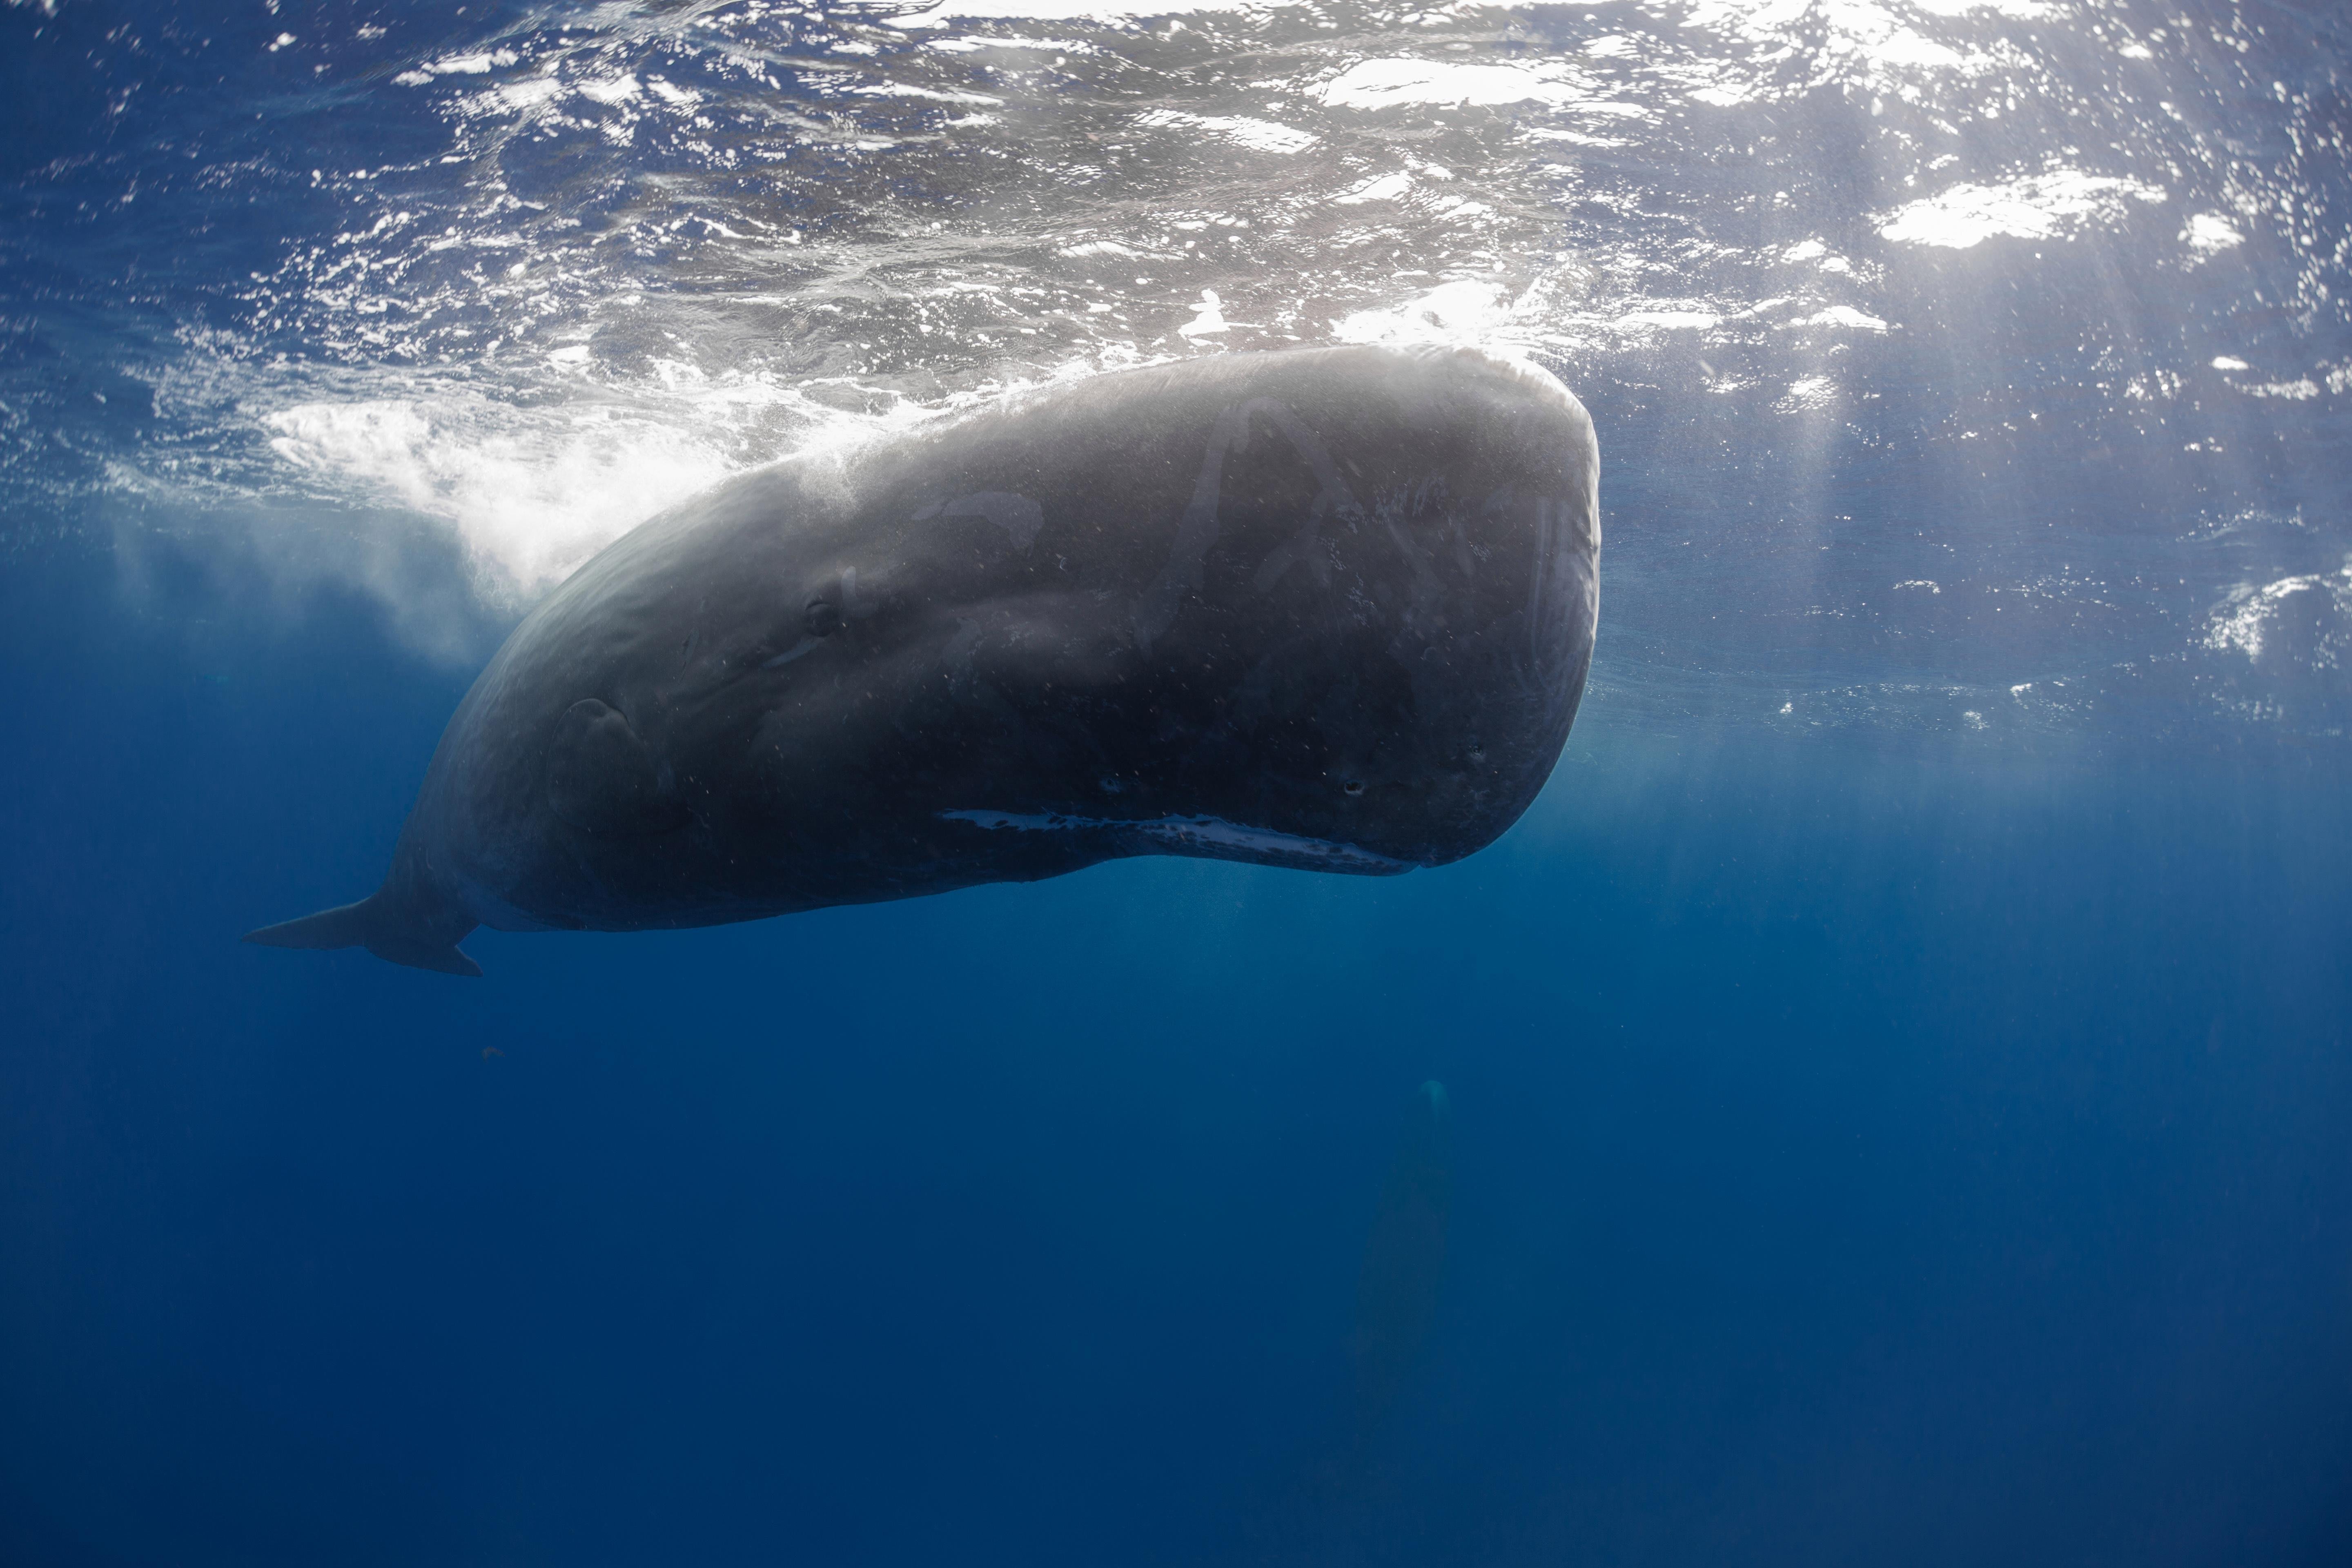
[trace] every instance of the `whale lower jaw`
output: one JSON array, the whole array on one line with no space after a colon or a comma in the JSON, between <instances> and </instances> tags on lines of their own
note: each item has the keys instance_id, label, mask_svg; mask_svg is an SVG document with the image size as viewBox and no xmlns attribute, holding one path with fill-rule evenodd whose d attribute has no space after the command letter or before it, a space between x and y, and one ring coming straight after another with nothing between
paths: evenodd
<instances>
[{"instance_id":1,"label":"whale lower jaw","mask_svg":"<svg viewBox=\"0 0 2352 1568\"><path fill-rule=\"evenodd\" d=\"M940 811L940 819L967 822L982 830L1028 832L1109 832L1140 840L1152 852L1234 860L1255 864L1369 875L1393 875L1414 869L1418 862L1394 858L1346 843L1311 838L1231 822L1211 816L1165 816L1153 819L1108 819L1053 813L1027 814L976 809Z\"/></svg>"}]
</instances>

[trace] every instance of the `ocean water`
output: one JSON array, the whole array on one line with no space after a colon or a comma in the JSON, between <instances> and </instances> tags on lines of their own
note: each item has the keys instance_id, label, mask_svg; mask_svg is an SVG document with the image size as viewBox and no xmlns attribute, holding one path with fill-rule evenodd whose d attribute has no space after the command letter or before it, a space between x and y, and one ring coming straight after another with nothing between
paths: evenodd
<instances>
[{"instance_id":1,"label":"ocean water","mask_svg":"<svg viewBox=\"0 0 2352 1568\"><path fill-rule=\"evenodd\" d=\"M2341 1564L2352 1552L2352 27L2332 5L2031 0L1656 0L1559 5L1045 0L412 5L12 3L0 12L0 1560L12 1564ZM1118 365L1297 343L1449 340L1528 355L1584 398L1602 447L1601 632L1583 711L1549 789L1508 836L1464 863L1381 880L1150 858L1053 880L685 933L472 937L479 982L236 939L373 887L445 719L509 627L567 573L654 510L744 468Z\"/></svg>"}]
</instances>

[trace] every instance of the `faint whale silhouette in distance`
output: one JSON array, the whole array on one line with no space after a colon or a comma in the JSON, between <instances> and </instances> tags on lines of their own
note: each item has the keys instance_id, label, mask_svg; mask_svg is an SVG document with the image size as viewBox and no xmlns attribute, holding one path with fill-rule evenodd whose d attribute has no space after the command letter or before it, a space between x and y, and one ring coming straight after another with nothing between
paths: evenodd
<instances>
[{"instance_id":1,"label":"faint whale silhouette in distance","mask_svg":"<svg viewBox=\"0 0 2352 1568\"><path fill-rule=\"evenodd\" d=\"M1391 1414L1425 1358L1435 1327L1445 1263L1452 1196L1451 1110L1444 1086L1433 1079L1423 1083L1416 1095L1412 1117L1391 1163L1367 1240L1359 1281L1355 1326L1349 1343L1351 1379L1351 1447L1360 1451Z\"/></svg>"},{"instance_id":2,"label":"faint whale silhouette in distance","mask_svg":"<svg viewBox=\"0 0 2352 1568\"><path fill-rule=\"evenodd\" d=\"M1452 1110L1445 1087L1432 1079L1416 1089L1360 1253L1351 1330L1346 1342L1346 1378L1336 1408L1304 1448L1247 1508L1241 1530L1239 1559L1269 1566L1376 1561L1407 1497L1397 1470L1384 1467L1382 1440L1427 1364L1435 1335L1445 1274L1453 1184Z\"/></svg>"}]
</instances>

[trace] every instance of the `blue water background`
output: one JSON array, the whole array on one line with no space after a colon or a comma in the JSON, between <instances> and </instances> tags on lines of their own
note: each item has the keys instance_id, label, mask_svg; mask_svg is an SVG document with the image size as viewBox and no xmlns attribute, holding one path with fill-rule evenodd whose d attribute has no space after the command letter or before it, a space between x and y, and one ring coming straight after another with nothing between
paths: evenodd
<instances>
[{"instance_id":1,"label":"blue water background","mask_svg":"<svg viewBox=\"0 0 2352 1568\"><path fill-rule=\"evenodd\" d=\"M236 442L144 393L192 321L269 340L236 284L344 219L297 177L164 193L166 248L113 202L124 163L373 142L373 162L439 145L354 86L308 101L272 11L110 13L8 11L8 536L0 568L0 1561L21 1564L1903 1563L2328 1564L2352 1560L2352 826L2338 621L2273 622L2272 662L2213 647L2205 617L2228 586L2332 574L2345 555L2341 389L2200 405L2193 431L2157 426L2074 372L2084 321L2139 321L2126 336L2325 363L2345 338L2333 307L2269 310L2297 273L2134 272L2116 259L2180 221L2037 268L2016 240L1930 258L1884 284L1906 326L1837 362L1856 397L1825 427L1684 379L1707 345L1550 356L1592 404L1606 458L1603 626L1594 693L1547 795L1502 843L1458 866L1381 882L1154 858L1046 882L692 933L472 938L483 982L236 945L236 933L372 888L443 722L517 606L478 595L448 534L363 499L325 514L260 498L318 534L386 530L401 584L272 569L287 533L222 531L220 510L108 477L176 457L247 475ZM1359 1260L1417 1084L1435 1077L1454 1106L1454 1199L1439 1326L1401 1405L1335 1482ZM2342 38L2326 15L2272 8L2263 59L2341 125ZM2123 588L1996 604L2000 571L2089 554ZM1900 623L1800 613L1882 595L1932 535L1946 564ZM396 65L485 37L483 22L418 11L381 45ZM162 43L177 30L241 42L227 85ZM2058 677L2091 695L2049 710L1986 698ZM106 54L108 28L134 22L146 52Z\"/></svg>"}]
</instances>

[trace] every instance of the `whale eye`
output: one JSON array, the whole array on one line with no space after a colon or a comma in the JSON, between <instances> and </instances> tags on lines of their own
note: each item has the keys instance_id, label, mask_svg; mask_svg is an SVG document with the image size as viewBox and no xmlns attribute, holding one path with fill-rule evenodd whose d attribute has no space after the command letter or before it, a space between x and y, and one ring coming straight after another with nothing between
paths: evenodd
<instances>
[{"instance_id":1,"label":"whale eye","mask_svg":"<svg viewBox=\"0 0 2352 1568\"><path fill-rule=\"evenodd\" d=\"M1365 785L1361 780L1350 779L1343 782L1342 787L1345 794L1350 796L1360 796L1364 793Z\"/></svg>"},{"instance_id":2,"label":"whale eye","mask_svg":"<svg viewBox=\"0 0 2352 1568\"><path fill-rule=\"evenodd\" d=\"M839 607L828 599L819 598L809 603L804 613L804 627L809 636L819 637L830 637L839 630L843 624Z\"/></svg>"}]
</instances>

